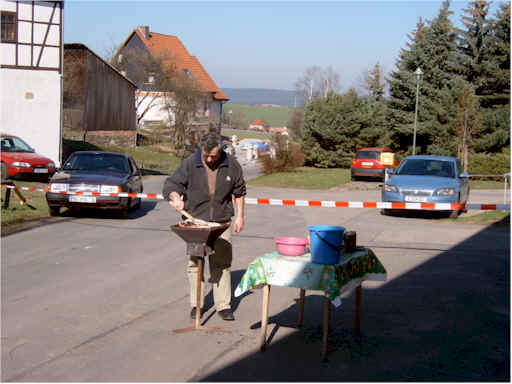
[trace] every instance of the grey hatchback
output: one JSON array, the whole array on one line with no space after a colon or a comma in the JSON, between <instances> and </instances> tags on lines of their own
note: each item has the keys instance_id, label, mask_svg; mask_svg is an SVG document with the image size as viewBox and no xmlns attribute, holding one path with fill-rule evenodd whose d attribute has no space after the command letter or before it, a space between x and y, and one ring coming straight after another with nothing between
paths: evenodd
<instances>
[{"instance_id":1,"label":"grey hatchback","mask_svg":"<svg viewBox=\"0 0 512 384\"><path fill-rule=\"evenodd\" d=\"M425 156L408 156L402 161L396 171L388 170L390 177L383 185L381 196L382 202L408 202L431 203L455 203L466 204L469 197L469 174L461 172L461 166L459 160L453 157L437 156ZM450 212L450 217L455 218L460 212L458 209ZM380 212L384 214L389 213L389 209L384 209Z\"/></svg>"}]
</instances>

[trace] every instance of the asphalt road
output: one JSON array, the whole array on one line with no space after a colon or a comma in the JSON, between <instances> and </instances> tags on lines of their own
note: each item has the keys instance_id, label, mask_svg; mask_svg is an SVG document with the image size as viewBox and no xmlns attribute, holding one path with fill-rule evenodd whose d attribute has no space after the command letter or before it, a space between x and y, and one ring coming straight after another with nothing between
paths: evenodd
<instances>
[{"instance_id":1,"label":"asphalt road","mask_svg":"<svg viewBox=\"0 0 512 384\"><path fill-rule=\"evenodd\" d=\"M132 212L129 220L119 220L113 215L89 213L81 217L64 217L52 223L2 238L1 246L2 350L2 381L44 382L223 381L510 381L510 226L487 227L457 224L423 216L401 217L381 216L376 209L246 206L246 229L233 237L235 255L232 270L232 283L234 287L253 258L274 249L273 239L277 236L306 236L308 225L340 225L357 232L358 244L371 247L387 269L387 282L366 282L363 287L362 338L353 337L354 297L349 297L333 314L328 363L320 363L322 310L322 297L319 292L308 292L304 328L296 329L298 289L273 287L270 306L269 346L264 354L258 351L261 290L232 299L236 322L225 323L213 312L211 291L207 288L205 325L227 327L231 333L224 334L198 331L174 336L172 330L190 325L185 244L168 229L180 219L165 202L146 200L139 211ZM308 191L250 187L247 196L292 199L379 201L378 191ZM470 203L502 203L503 191L472 191ZM145 177L145 192L161 192L162 176Z\"/></svg>"}]
</instances>

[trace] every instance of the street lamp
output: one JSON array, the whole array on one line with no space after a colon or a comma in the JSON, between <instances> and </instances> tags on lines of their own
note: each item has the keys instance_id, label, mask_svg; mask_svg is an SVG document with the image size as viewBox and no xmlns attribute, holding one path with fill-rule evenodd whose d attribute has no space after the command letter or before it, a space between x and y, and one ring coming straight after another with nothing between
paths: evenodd
<instances>
[{"instance_id":1,"label":"street lamp","mask_svg":"<svg viewBox=\"0 0 512 384\"><path fill-rule=\"evenodd\" d=\"M413 155L415 155L416 139L417 123L418 103L419 87L419 83L423 74L422 70L418 67L414 73L415 73L416 77L416 95L415 114L414 125L413 146Z\"/></svg>"},{"instance_id":2,"label":"street lamp","mask_svg":"<svg viewBox=\"0 0 512 384\"><path fill-rule=\"evenodd\" d=\"M232 128L232 110L230 110L228 111L229 117L229 126L231 130Z\"/></svg>"}]
</instances>

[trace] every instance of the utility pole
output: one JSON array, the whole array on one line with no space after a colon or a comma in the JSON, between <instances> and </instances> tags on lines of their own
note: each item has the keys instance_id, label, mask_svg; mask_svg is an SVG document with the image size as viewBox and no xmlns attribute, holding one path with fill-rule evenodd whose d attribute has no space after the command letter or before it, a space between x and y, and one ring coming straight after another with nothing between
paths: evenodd
<instances>
[{"instance_id":1,"label":"utility pole","mask_svg":"<svg viewBox=\"0 0 512 384\"><path fill-rule=\"evenodd\" d=\"M415 72L416 78L416 93L415 114L414 124L413 145L413 153L411 154L415 155L416 139L417 123L418 105L419 87L419 83L423 74L422 70L418 67Z\"/></svg>"}]
</instances>

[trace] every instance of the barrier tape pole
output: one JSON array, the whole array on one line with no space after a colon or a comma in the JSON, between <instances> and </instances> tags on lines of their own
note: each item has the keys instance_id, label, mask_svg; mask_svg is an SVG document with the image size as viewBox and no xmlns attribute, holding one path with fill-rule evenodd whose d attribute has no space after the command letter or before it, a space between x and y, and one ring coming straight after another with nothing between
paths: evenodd
<instances>
[{"instance_id":1,"label":"barrier tape pole","mask_svg":"<svg viewBox=\"0 0 512 384\"><path fill-rule=\"evenodd\" d=\"M443 211L454 210L493 210L510 211L510 204L477 204L433 203L391 202L365 202L343 201L296 200L275 199L263 198L254 198L246 197L244 202L248 205L294 206L299 207L315 207L338 208L366 208L389 209L431 210L439 210ZM49 192L62 195L104 196L109 197L129 197L151 199L164 200L163 195L154 193L143 194L135 193L110 193L88 192L52 192L46 189L5 185L1 185L2 188L6 188L22 190L35 191L44 193Z\"/></svg>"}]
</instances>

